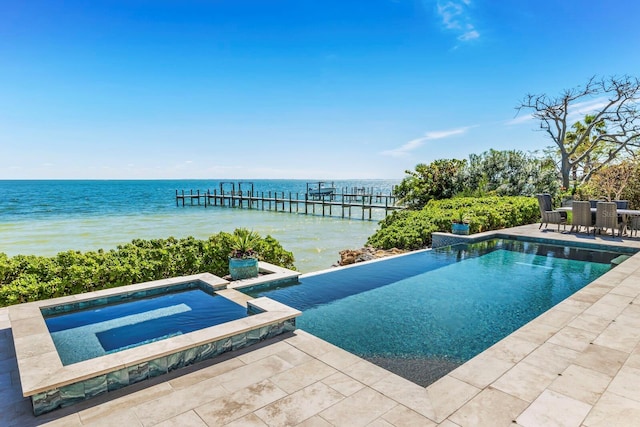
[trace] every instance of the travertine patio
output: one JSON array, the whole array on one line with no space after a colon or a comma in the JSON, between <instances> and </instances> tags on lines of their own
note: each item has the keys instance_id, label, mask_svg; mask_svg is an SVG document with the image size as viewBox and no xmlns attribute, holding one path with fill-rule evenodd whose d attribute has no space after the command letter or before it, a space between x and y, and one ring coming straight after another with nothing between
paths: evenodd
<instances>
[{"instance_id":1,"label":"travertine patio","mask_svg":"<svg viewBox=\"0 0 640 427\"><path fill-rule=\"evenodd\" d=\"M38 417L32 416L30 400L22 397L7 309L0 309L0 426L48 425L53 426L113 425L130 426L367 426L550 426L631 426L640 424L640 257L639 253L541 316L425 389L304 332L300 331L194 366ZM540 231L537 224L508 230L513 233L538 237L640 247L640 240Z\"/></svg>"}]
</instances>

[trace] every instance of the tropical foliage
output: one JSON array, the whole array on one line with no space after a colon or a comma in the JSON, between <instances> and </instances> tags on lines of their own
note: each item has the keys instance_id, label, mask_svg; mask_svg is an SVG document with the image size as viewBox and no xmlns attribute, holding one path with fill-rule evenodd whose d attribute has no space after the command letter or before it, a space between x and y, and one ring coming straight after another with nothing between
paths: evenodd
<instances>
[{"instance_id":1,"label":"tropical foliage","mask_svg":"<svg viewBox=\"0 0 640 427\"><path fill-rule=\"evenodd\" d=\"M387 249L396 248L400 249L413 250L427 247L431 245L431 236L433 232L450 232L452 219L458 217L462 211L470 224L470 232L474 233L511 227L536 222L539 218L539 208L536 198L520 196L501 197L494 196L481 198L473 197L458 197L447 199L429 201L423 209L397 211L380 222L380 229L368 239L367 244L376 248Z\"/></svg>"},{"instance_id":2,"label":"tropical foliage","mask_svg":"<svg viewBox=\"0 0 640 427\"><path fill-rule=\"evenodd\" d=\"M52 257L21 255L10 257L0 252L0 306L44 299L172 277L208 272L221 277L228 274L228 257L231 252L234 239L233 234L222 232L211 236L206 240L200 240L190 237L179 239L174 238L147 240L138 239L109 251L102 250L85 252L73 251L62 252ZM254 249L259 259L286 268L294 269L294 258L292 253L283 249L281 245L269 235L264 238L256 236Z\"/></svg>"},{"instance_id":3,"label":"tropical foliage","mask_svg":"<svg viewBox=\"0 0 640 427\"><path fill-rule=\"evenodd\" d=\"M400 203L411 209L420 209L431 199L442 199L452 197L463 189L463 184L461 180L463 171L466 163L464 160L450 159L440 159L428 164L419 164L415 167L415 171L406 170L405 172L408 176L394 189L394 194Z\"/></svg>"},{"instance_id":4,"label":"tropical foliage","mask_svg":"<svg viewBox=\"0 0 640 427\"><path fill-rule=\"evenodd\" d=\"M231 250L230 257L242 259L257 258L258 254L256 251L260 241L260 236L256 233L245 228L235 229L231 237Z\"/></svg>"},{"instance_id":5,"label":"tropical foliage","mask_svg":"<svg viewBox=\"0 0 640 427\"><path fill-rule=\"evenodd\" d=\"M508 196L531 196L540 192L547 192L555 196L559 185L553 161L547 157L539 158L534 155L515 150L504 151L490 150L479 155L473 154L469 156L469 160L440 159L428 164L418 164L414 171L406 171L407 175L394 190L394 195L398 197L399 202L411 209L421 209L431 200L439 200L462 195L480 197L493 195Z\"/></svg>"},{"instance_id":6,"label":"tropical foliage","mask_svg":"<svg viewBox=\"0 0 640 427\"><path fill-rule=\"evenodd\" d=\"M463 172L463 195L476 196L498 195L503 196L532 196L537 193L546 192L553 195L558 191L559 185L554 163L550 157L538 157L532 154L516 150L508 150L500 151L492 149L479 155L472 153L469 157L468 165Z\"/></svg>"}]
</instances>

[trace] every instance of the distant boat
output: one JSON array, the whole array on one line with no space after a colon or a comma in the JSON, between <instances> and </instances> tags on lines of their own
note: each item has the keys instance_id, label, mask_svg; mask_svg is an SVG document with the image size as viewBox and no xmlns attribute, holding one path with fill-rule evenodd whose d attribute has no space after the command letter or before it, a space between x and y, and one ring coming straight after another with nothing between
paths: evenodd
<instances>
[{"instance_id":1,"label":"distant boat","mask_svg":"<svg viewBox=\"0 0 640 427\"><path fill-rule=\"evenodd\" d=\"M326 182L321 181L313 183L307 183L307 196L314 198L323 198L327 196L331 198L335 197L336 191L336 187L331 184L331 186L326 186Z\"/></svg>"}]
</instances>

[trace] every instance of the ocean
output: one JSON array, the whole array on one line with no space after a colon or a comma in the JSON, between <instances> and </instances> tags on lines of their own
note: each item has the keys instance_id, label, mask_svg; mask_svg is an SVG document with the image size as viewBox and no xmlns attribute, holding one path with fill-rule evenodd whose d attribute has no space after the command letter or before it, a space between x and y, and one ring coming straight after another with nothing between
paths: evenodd
<instances>
[{"instance_id":1,"label":"ocean","mask_svg":"<svg viewBox=\"0 0 640 427\"><path fill-rule=\"evenodd\" d=\"M137 238L146 239L193 236L202 240L221 231L231 232L236 228L244 227L256 231L262 236L271 235L279 241L285 249L294 252L296 268L303 273L325 269L339 260L339 250L361 248L378 227L378 221L384 217L383 211L374 212L373 220L363 220L355 213L351 219L341 219L339 208L333 212L334 217L280 212L198 205L176 206L176 190L220 191L221 183L226 193L240 182L243 190L253 187L254 192L281 192L304 195L309 180L0 180L0 251L12 256L17 254L50 256L65 250L108 250ZM340 189L358 187L387 195L400 180L345 180L326 183Z\"/></svg>"}]
</instances>

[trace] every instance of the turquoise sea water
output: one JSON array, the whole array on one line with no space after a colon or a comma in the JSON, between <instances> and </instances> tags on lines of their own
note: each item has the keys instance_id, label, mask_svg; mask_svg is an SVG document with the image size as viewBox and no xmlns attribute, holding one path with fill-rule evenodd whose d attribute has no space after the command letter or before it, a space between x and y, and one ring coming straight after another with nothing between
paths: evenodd
<instances>
[{"instance_id":1,"label":"turquoise sea water","mask_svg":"<svg viewBox=\"0 0 640 427\"><path fill-rule=\"evenodd\" d=\"M372 220L348 219L231 208L195 206L176 207L175 190L220 190L220 180L26 180L22 181L0 180L0 251L10 255L22 254L53 255L60 251L110 249L136 238L192 237L205 238L220 231L231 231L239 226L252 229L264 236L270 234L295 255L295 266L304 273L328 268L338 260L340 249L363 247L368 236L374 233L383 214L379 213ZM305 193L307 180L246 180L242 188L248 188L247 181L253 182L254 191ZM337 188L363 187L388 194L397 180L350 180L333 182ZM223 180L235 183L239 180ZM227 183L225 191L231 190Z\"/></svg>"}]
</instances>

